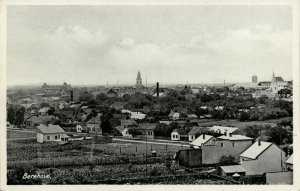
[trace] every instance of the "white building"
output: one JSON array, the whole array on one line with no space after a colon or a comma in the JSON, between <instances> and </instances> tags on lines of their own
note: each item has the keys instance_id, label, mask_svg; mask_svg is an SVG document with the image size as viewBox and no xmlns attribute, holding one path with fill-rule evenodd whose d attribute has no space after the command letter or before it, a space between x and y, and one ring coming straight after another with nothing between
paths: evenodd
<instances>
[{"instance_id":1,"label":"white building","mask_svg":"<svg viewBox=\"0 0 300 191\"><path fill-rule=\"evenodd\" d=\"M55 125L49 124L49 126L47 126L42 124L38 126L37 126L36 130L37 136L37 142L41 143L48 142L56 142L67 141L69 137L66 133L59 125Z\"/></svg>"}]
</instances>

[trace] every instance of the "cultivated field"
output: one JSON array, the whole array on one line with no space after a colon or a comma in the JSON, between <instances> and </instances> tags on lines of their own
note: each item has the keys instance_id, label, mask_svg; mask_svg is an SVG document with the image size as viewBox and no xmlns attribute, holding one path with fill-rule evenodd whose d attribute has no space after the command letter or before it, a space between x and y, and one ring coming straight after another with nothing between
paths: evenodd
<instances>
[{"instance_id":1,"label":"cultivated field","mask_svg":"<svg viewBox=\"0 0 300 191\"><path fill-rule=\"evenodd\" d=\"M27 140L13 140L7 141L7 154L8 184L128 184L148 184L152 183L159 184L231 184L228 181L216 179L195 175L167 159L170 152L170 156L182 147L178 146L171 146L148 144L149 149L148 158L145 157L145 144L141 143L126 143L122 142L104 143L93 143L89 140L74 142L63 145L53 144L49 143L43 144L36 143L35 139ZM21 179L25 173L32 174L43 174L50 175L51 179ZM156 150L159 156L155 157L151 156L151 145L153 150ZM121 153L117 153L121 149ZM136 154L136 148L138 149Z\"/></svg>"}]
</instances>

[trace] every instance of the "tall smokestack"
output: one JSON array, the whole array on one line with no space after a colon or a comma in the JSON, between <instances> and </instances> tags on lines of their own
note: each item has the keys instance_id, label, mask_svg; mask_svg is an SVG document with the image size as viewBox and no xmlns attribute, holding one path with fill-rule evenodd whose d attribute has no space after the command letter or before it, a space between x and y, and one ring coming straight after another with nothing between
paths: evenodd
<instances>
[{"instance_id":1,"label":"tall smokestack","mask_svg":"<svg viewBox=\"0 0 300 191\"><path fill-rule=\"evenodd\" d=\"M157 98L159 98L159 83L158 81L156 86L158 86L156 88Z\"/></svg>"},{"instance_id":2,"label":"tall smokestack","mask_svg":"<svg viewBox=\"0 0 300 191\"><path fill-rule=\"evenodd\" d=\"M70 98L72 102L73 100L73 90L71 90L70 93Z\"/></svg>"}]
</instances>

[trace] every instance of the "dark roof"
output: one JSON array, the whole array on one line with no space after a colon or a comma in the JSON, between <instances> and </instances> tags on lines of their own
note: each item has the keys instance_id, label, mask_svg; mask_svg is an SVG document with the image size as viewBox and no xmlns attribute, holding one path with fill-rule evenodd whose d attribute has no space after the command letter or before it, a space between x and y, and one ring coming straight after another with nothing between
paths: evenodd
<instances>
[{"instance_id":1,"label":"dark roof","mask_svg":"<svg viewBox=\"0 0 300 191\"><path fill-rule=\"evenodd\" d=\"M173 132L176 132L180 135L187 135L187 134L184 129L180 128L176 129L174 129Z\"/></svg>"},{"instance_id":2,"label":"dark roof","mask_svg":"<svg viewBox=\"0 0 300 191\"><path fill-rule=\"evenodd\" d=\"M200 133L202 128L204 127L195 126L193 127L192 128L188 134L193 135L195 135L198 131Z\"/></svg>"},{"instance_id":3,"label":"dark roof","mask_svg":"<svg viewBox=\"0 0 300 191\"><path fill-rule=\"evenodd\" d=\"M117 110L123 109L128 103L129 102L116 102L114 103L109 107L114 108Z\"/></svg>"},{"instance_id":4,"label":"dark roof","mask_svg":"<svg viewBox=\"0 0 300 191\"><path fill-rule=\"evenodd\" d=\"M96 124L100 123L100 117L96 116L97 117L93 117L86 122L86 123L91 124Z\"/></svg>"},{"instance_id":5,"label":"dark roof","mask_svg":"<svg viewBox=\"0 0 300 191\"><path fill-rule=\"evenodd\" d=\"M153 130L157 127L158 123L145 123L141 124L142 125L138 128L140 129L149 130Z\"/></svg>"},{"instance_id":6,"label":"dark roof","mask_svg":"<svg viewBox=\"0 0 300 191\"><path fill-rule=\"evenodd\" d=\"M277 82L282 81L284 81L282 77L278 76L280 77L275 77L275 81Z\"/></svg>"},{"instance_id":7,"label":"dark roof","mask_svg":"<svg viewBox=\"0 0 300 191\"><path fill-rule=\"evenodd\" d=\"M33 123L40 124L50 122L54 116L52 115L43 116L39 115L40 116L32 116L30 117L25 121L29 121Z\"/></svg>"},{"instance_id":8,"label":"dark roof","mask_svg":"<svg viewBox=\"0 0 300 191\"><path fill-rule=\"evenodd\" d=\"M65 133L65 132L59 125L55 125L49 124L49 126L43 125L44 124L37 126L36 131L37 129L37 133L49 134L56 133Z\"/></svg>"},{"instance_id":9,"label":"dark roof","mask_svg":"<svg viewBox=\"0 0 300 191\"><path fill-rule=\"evenodd\" d=\"M120 120L121 122L121 126L133 126L137 125L136 121L132 119L125 120L124 118L124 120Z\"/></svg>"}]
</instances>

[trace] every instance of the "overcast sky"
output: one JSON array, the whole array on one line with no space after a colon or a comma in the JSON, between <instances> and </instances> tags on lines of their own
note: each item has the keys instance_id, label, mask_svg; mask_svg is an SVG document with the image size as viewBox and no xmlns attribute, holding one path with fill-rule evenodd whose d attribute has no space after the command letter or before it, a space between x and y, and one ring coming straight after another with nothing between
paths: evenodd
<instances>
[{"instance_id":1,"label":"overcast sky","mask_svg":"<svg viewBox=\"0 0 300 191\"><path fill-rule=\"evenodd\" d=\"M7 27L8 38L7 55L7 85L13 85L49 83L60 84L64 82L83 85L93 84L117 84L134 84L138 70L140 69L144 84L147 76L148 83L160 82L165 83L179 83L224 82L250 82L253 74L257 75L259 80L270 80L273 69L276 75L281 76L287 80L292 80L292 9L288 6L9 6L7 12L8 16Z\"/></svg>"}]
</instances>

